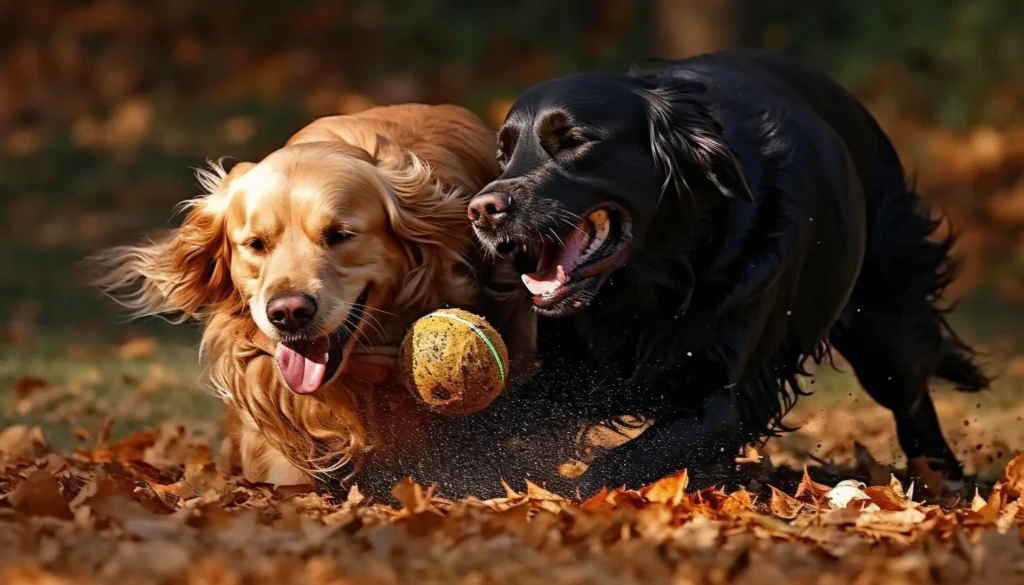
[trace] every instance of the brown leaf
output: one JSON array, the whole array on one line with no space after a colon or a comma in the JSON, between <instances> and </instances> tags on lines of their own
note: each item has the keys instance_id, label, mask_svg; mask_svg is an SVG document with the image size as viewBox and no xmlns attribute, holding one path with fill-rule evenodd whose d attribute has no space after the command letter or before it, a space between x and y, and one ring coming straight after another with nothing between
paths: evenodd
<instances>
[{"instance_id":1,"label":"brown leaf","mask_svg":"<svg viewBox=\"0 0 1024 585\"><path fill-rule=\"evenodd\" d=\"M3 453L26 459L34 459L43 456L50 451L50 447L40 427L30 427L23 425L13 425L0 432L0 453Z\"/></svg>"},{"instance_id":2,"label":"brown leaf","mask_svg":"<svg viewBox=\"0 0 1024 585\"><path fill-rule=\"evenodd\" d=\"M531 500L546 501L566 501L561 497L535 484L529 480L526 480L527 490L526 497Z\"/></svg>"},{"instance_id":3,"label":"brown leaf","mask_svg":"<svg viewBox=\"0 0 1024 585\"><path fill-rule=\"evenodd\" d=\"M69 506L68 500L64 498L59 481L53 474L47 471L37 471L31 475L23 482L16 486L8 495L8 499L14 509L24 514L32 516L49 516L67 520L71 520L73 516Z\"/></svg>"},{"instance_id":4,"label":"brown leaf","mask_svg":"<svg viewBox=\"0 0 1024 585\"><path fill-rule=\"evenodd\" d=\"M738 517L742 515L746 512L751 512L755 510L753 499L750 493L745 488L741 488L729 495L722 504L719 511L724 515L730 517Z\"/></svg>"},{"instance_id":5,"label":"brown leaf","mask_svg":"<svg viewBox=\"0 0 1024 585\"><path fill-rule=\"evenodd\" d=\"M391 492L393 497L398 501L403 508L411 513L417 513L426 509L429 504L429 500L426 496L422 487L410 478L405 478L396 484Z\"/></svg>"},{"instance_id":6,"label":"brown leaf","mask_svg":"<svg viewBox=\"0 0 1024 585\"><path fill-rule=\"evenodd\" d=\"M14 390L18 399L24 399L34 392L49 387L50 383L45 379L37 377L28 376L16 379Z\"/></svg>"},{"instance_id":7,"label":"brown leaf","mask_svg":"<svg viewBox=\"0 0 1024 585\"><path fill-rule=\"evenodd\" d=\"M663 503L672 506L678 506L686 496L685 491L689 483L688 471L685 469L680 472L662 479L639 490L639 494L649 502Z\"/></svg>"},{"instance_id":8,"label":"brown leaf","mask_svg":"<svg viewBox=\"0 0 1024 585\"><path fill-rule=\"evenodd\" d=\"M128 340L119 347L118 352L120 359L128 361L142 359L151 357L155 354L157 343L155 339L150 337L137 337Z\"/></svg>"},{"instance_id":9,"label":"brown leaf","mask_svg":"<svg viewBox=\"0 0 1024 585\"><path fill-rule=\"evenodd\" d=\"M769 486L772 491L772 495L770 503L770 508L773 515L785 519L792 519L797 517L805 508L805 504L772 486Z\"/></svg>"},{"instance_id":10,"label":"brown leaf","mask_svg":"<svg viewBox=\"0 0 1024 585\"><path fill-rule=\"evenodd\" d=\"M521 494L517 493L514 489L510 487L504 479L500 479L500 482L506 494L506 497L511 499L521 497Z\"/></svg>"},{"instance_id":11,"label":"brown leaf","mask_svg":"<svg viewBox=\"0 0 1024 585\"><path fill-rule=\"evenodd\" d=\"M981 498L977 488L976 488L974 496L971 503L971 510L977 512L979 511L987 505L986 499Z\"/></svg>"},{"instance_id":12,"label":"brown leaf","mask_svg":"<svg viewBox=\"0 0 1024 585\"><path fill-rule=\"evenodd\" d=\"M803 470L803 476L794 497L798 500L810 503L816 503L826 496L831 489L830 487L813 481L810 477L806 464Z\"/></svg>"},{"instance_id":13,"label":"brown leaf","mask_svg":"<svg viewBox=\"0 0 1024 585\"><path fill-rule=\"evenodd\" d=\"M605 505L609 495L607 488L602 487L600 491L579 505L581 510L586 510L588 511L597 509Z\"/></svg>"},{"instance_id":14,"label":"brown leaf","mask_svg":"<svg viewBox=\"0 0 1024 585\"><path fill-rule=\"evenodd\" d=\"M897 511L864 511L857 517L856 526L860 527L871 526L876 529L883 528L888 531L903 532L909 532L917 525L925 521L926 515L918 509L908 508Z\"/></svg>"},{"instance_id":15,"label":"brown leaf","mask_svg":"<svg viewBox=\"0 0 1024 585\"><path fill-rule=\"evenodd\" d=\"M906 497L896 492L891 486L869 486L863 491L873 503L883 510L893 511L905 509L910 506Z\"/></svg>"},{"instance_id":16,"label":"brown leaf","mask_svg":"<svg viewBox=\"0 0 1024 585\"><path fill-rule=\"evenodd\" d=\"M1004 479L1008 492L1015 497L1021 497L1024 492L1024 453L1019 454L1007 464L1004 474Z\"/></svg>"}]
</instances>

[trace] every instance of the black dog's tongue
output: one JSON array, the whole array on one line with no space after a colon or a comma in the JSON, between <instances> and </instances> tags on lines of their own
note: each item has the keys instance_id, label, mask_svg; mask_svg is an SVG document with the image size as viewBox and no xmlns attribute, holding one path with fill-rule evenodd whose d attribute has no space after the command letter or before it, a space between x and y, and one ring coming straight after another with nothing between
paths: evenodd
<instances>
[{"instance_id":1,"label":"black dog's tongue","mask_svg":"<svg viewBox=\"0 0 1024 585\"><path fill-rule=\"evenodd\" d=\"M585 230L586 225L581 225L579 229L574 229L564 240L564 245L559 245L553 242L547 242L543 248L536 272L522 275L522 280L529 291L535 295L551 295L569 281L569 275L579 264L583 256L583 250L589 238Z\"/></svg>"}]
</instances>

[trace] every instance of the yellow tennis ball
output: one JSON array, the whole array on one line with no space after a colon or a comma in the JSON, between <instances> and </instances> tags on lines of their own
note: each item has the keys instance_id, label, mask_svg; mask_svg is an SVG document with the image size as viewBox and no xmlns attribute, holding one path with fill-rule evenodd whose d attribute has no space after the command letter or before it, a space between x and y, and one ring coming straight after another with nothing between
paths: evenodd
<instances>
[{"instance_id":1,"label":"yellow tennis ball","mask_svg":"<svg viewBox=\"0 0 1024 585\"><path fill-rule=\"evenodd\" d=\"M412 393L434 410L451 415L469 414L484 409L502 392L509 374L509 359L507 349L499 334L481 317L459 309L443 309L431 313L415 321L402 342L399 359L403 382Z\"/></svg>"}]
</instances>

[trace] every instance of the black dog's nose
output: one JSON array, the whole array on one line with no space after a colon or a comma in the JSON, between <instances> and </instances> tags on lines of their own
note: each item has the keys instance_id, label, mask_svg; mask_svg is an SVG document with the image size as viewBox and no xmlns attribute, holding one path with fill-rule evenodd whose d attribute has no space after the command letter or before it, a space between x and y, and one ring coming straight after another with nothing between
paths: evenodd
<instances>
[{"instance_id":1,"label":"black dog's nose","mask_svg":"<svg viewBox=\"0 0 1024 585\"><path fill-rule=\"evenodd\" d=\"M287 332L295 332L301 329L311 321L317 312L317 305L315 301L310 295L302 293L288 293L272 298L267 305L267 316L270 322L278 329Z\"/></svg>"},{"instance_id":2,"label":"black dog's nose","mask_svg":"<svg viewBox=\"0 0 1024 585\"><path fill-rule=\"evenodd\" d=\"M477 196L471 200L468 210L469 219L479 228L494 228L499 226L506 218L511 208L511 201L506 195L499 193L486 193Z\"/></svg>"}]
</instances>

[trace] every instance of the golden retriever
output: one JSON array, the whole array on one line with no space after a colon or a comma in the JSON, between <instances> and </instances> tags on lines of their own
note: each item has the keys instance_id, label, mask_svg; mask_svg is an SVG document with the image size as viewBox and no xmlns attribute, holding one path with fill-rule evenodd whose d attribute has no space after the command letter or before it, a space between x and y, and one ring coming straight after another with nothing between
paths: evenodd
<instances>
[{"instance_id":1,"label":"golden retriever","mask_svg":"<svg viewBox=\"0 0 1024 585\"><path fill-rule=\"evenodd\" d=\"M373 368L375 348L396 346L413 320L434 309L452 306L485 313L503 334L518 365L529 364L534 342L534 318L512 268L481 256L481 248L474 244L466 214L468 200L498 174L493 135L474 114L457 106L399 105L319 119L295 134L284 146L257 163L240 162L228 173L216 164L198 174L207 194L187 203L188 213L179 229L153 244L115 248L95 258L95 284L137 315L175 315L179 321L195 318L205 325L201 352L208 357L210 381L228 405L247 480L278 484L309 483L313 478L342 480L369 462L382 466L421 445L435 417L398 384L384 380L390 369Z\"/></svg>"}]
</instances>

